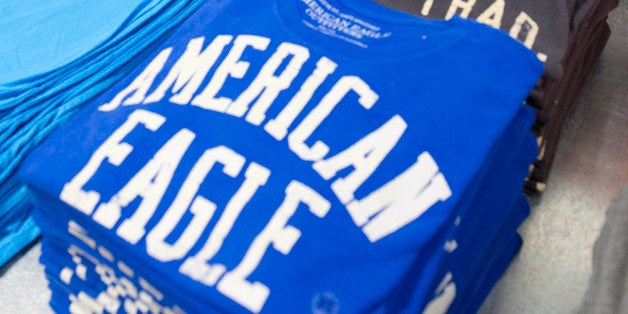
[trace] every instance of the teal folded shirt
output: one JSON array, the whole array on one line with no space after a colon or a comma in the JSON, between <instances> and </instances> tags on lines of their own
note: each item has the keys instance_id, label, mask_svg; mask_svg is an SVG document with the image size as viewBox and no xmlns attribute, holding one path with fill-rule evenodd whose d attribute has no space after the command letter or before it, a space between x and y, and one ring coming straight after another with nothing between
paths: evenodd
<instances>
[{"instance_id":1,"label":"teal folded shirt","mask_svg":"<svg viewBox=\"0 0 628 314\"><path fill-rule=\"evenodd\" d=\"M56 1L34 0L25 1L0 1L0 84L22 79L58 68L77 58L105 40L121 25L142 0L114 0L104 1L64 0Z\"/></svg>"},{"instance_id":2,"label":"teal folded shirt","mask_svg":"<svg viewBox=\"0 0 628 314\"><path fill-rule=\"evenodd\" d=\"M39 235L39 230L32 221L28 193L23 183L16 183L15 171L27 153L76 112L86 101L105 90L136 65L135 59L145 51L150 51L150 47L200 5L201 1L165 0L133 0L116 7L121 1L109 1L105 4L94 1L57 1L53 4L44 3L39 7L37 1L25 1L15 4L0 0L0 73L0 143L0 267ZM83 41L82 51L63 46L64 54L57 51L57 61L49 59L47 65L41 59L39 71L23 72L4 70L5 65L12 64L5 52L20 46L19 41L6 39L7 25L12 25L13 29L28 29L27 25L47 32L56 24L45 22L40 23L32 16L45 16L61 7L66 8L66 19L58 18L56 26L75 29L64 35L80 32L83 24L103 18L109 23L109 33L101 31L100 39L94 41L93 47ZM46 47L46 35L43 39L27 38L25 31L19 40L26 40L43 52ZM115 23L111 11L117 11L120 16ZM13 19L21 21L23 28L19 27ZM94 30L89 30L89 36L96 36ZM73 19L80 19L81 23L73 23ZM67 56L66 60L62 61L61 55Z\"/></svg>"}]
</instances>

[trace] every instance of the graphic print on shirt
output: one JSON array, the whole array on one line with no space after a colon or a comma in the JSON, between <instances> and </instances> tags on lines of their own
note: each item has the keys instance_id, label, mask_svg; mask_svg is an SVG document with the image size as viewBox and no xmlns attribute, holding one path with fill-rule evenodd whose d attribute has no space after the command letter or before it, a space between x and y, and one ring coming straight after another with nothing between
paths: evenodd
<instances>
[{"instance_id":1,"label":"graphic print on shirt","mask_svg":"<svg viewBox=\"0 0 628 314\"><path fill-rule=\"evenodd\" d=\"M435 292L434 297L428 304L423 311L423 314L442 314L446 313L453 302L456 296L456 283L452 280L453 276L449 271L442 280Z\"/></svg>"},{"instance_id":2,"label":"graphic print on shirt","mask_svg":"<svg viewBox=\"0 0 628 314\"><path fill-rule=\"evenodd\" d=\"M140 170L109 199L102 199L100 191L87 189L90 180L97 180L102 166L125 168L125 160L136 148L125 139L136 130L156 134L166 126L176 126L177 120L151 111L151 104L164 103L189 110L203 110L238 119L257 128L304 163L308 164L342 205L355 227L360 229L366 241L375 244L415 221L437 203L447 200L453 193L430 152L424 151L393 178L359 198L355 195L395 148L408 126L402 115L393 115L343 149L335 152L322 139L313 139L316 131L334 112L338 106L350 106L367 111L378 104L379 94L358 76L346 75L338 77L316 105L305 108L319 88L340 65L324 56L313 61L307 47L285 42L279 43L274 51L269 51L266 60L256 75L236 97L218 96L226 81L242 79L249 69L249 63L241 59L245 50L267 51L271 38L252 35L219 35L208 41L203 36L192 39L179 57L172 57L173 47L167 48L158 53L136 78L99 109L104 114L132 106L138 106L95 150L84 166L64 187L60 194L61 199L132 245L145 240L147 254L159 262L180 262L179 273L216 290L252 312L260 312L273 288L261 282L250 282L247 278L258 267L270 247L287 256L302 235L302 231L288 221L300 210L307 210L313 219L324 219L330 210L332 201L324 197L320 187L301 181L298 174L280 190L270 192L265 188L277 172L287 171L257 161L257 157L224 145L205 147L192 166L182 166L181 161L190 154L190 147L202 144L198 131L183 127L166 139ZM237 266L232 269L212 260L228 244L226 238L257 193L274 193L274 199L282 200L265 226L253 240ZM225 179L241 183L223 209L211 200L199 194L199 188L210 175L218 173ZM279 94L288 90L298 75L307 77L299 88L290 88L294 96L286 103L274 103ZM176 196L161 217L154 217L166 191L176 191ZM219 209L222 213L208 238L202 243L201 235ZM188 173L180 186L171 185L174 172ZM312 73L302 73L301 68L307 61L316 65ZM124 208L139 201L137 208L128 218ZM176 240L171 240L174 228L184 228ZM281 107L276 115L267 115L270 107ZM157 219L157 225L146 227L152 218ZM185 214L192 217L187 223L182 219ZM349 104L347 99L356 99L356 103ZM198 243L201 250L191 250ZM200 87L207 77L209 83Z\"/></svg>"},{"instance_id":3,"label":"graphic print on shirt","mask_svg":"<svg viewBox=\"0 0 628 314\"><path fill-rule=\"evenodd\" d=\"M135 271L111 253L111 251L91 237L86 230L75 221L69 220L67 232L88 249L83 249L73 244L69 245L66 253L71 257L72 263L66 265L58 274L58 279L70 287L77 287L69 296L70 305L68 310L72 313L114 313L123 312L127 313L148 312L154 313L177 314L186 313L178 305L164 306L164 294L145 279L137 276ZM91 287L99 287L93 290L84 289L85 285L92 278L98 278L98 284L91 283Z\"/></svg>"}]
</instances>

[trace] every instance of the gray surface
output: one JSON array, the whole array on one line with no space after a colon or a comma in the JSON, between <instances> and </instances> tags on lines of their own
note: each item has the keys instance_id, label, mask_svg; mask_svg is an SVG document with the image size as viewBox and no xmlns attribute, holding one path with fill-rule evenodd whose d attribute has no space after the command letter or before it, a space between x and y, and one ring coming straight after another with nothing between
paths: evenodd
<instances>
[{"instance_id":1,"label":"gray surface","mask_svg":"<svg viewBox=\"0 0 628 314\"><path fill-rule=\"evenodd\" d=\"M582 302L591 273L592 247L601 230L610 201L616 197L621 186L628 183L628 30L624 24L628 19L628 5L624 0L608 19L613 33L597 66L577 103L572 115L565 126L547 189L540 198L531 199L533 205L531 215L520 230L524 239L524 247L505 275L494 289L479 313L549 313L575 313Z\"/></svg>"},{"instance_id":2,"label":"gray surface","mask_svg":"<svg viewBox=\"0 0 628 314\"><path fill-rule=\"evenodd\" d=\"M628 284L628 184L621 189L619 196L608 209L606 213L606 220L600 234L593 247L593 271L580 314L628 313L628 294L625 288Z\"/></svg>"},{"instance_id":3,"label":"gray surface","mask_svg":"<svg viewBox=\"0 0 628 314\"><path fill-rule=\"evenodd\" d=\"M47 287L47 282L44 275L44 268L38 261L40 254L40 244L38 243L27 251L16 261L9 268L5 267L0 275L0 314L20 314L24 313L35 314L53 313L47 303L50 298L51 294Z\"/></svg>"},{"instance_id":4,"label":"gray surface","mask_svg":"<svg viewBox=\"0 0 628 314\"><path fill-rule=\"evenodd\" d=\"M571 118L566 125L546 192L540 197L532 199L532 214L521 230L525 243L520 254L497 285L481 309L480 314L499 313L575 313L582 302L591 272L592 248L604 222L605 212L621 186L628 183L628 29L623 25L628 19L628 6L624 0L612 14L610 19L612 35L597 67L581 96ZM40 252L40 245L35 245L10 267L0 274L0 313L51 313L46 303L50 296L42 268L37 262Z\"/></svg>"}]
</instances>

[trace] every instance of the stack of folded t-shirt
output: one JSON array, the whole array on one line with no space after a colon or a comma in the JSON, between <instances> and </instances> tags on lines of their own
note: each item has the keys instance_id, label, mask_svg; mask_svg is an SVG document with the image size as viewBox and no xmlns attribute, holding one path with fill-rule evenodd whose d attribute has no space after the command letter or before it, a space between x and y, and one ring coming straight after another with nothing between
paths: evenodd
<instances>
[{"instance_id":1,"label":"stack of folded t-shirt","mask_svg":"<svg viewBox=\"0 0 628 314\"><path fill-rule=\"evenodd\" d=\"M602 53L610 35L610 29L607 22L608 15L618 4L620 0L580 0L573 15L567 49L562 59L563 69L563 74L560 80L543 82L544 87L540 90L545 90L539 104L543 107L545 119L544 125L536 124L541 133L540 143L541 147L540 154L535 162L526 184L526 190L531 191L544 191L557 151L559 141L564 125L573 109L578 97L595 65Z\"/></svg>"},{"instance_id":2,"label":"stack of folded t-shirt","mask_svg":"<svg viewBox=\"0 0 628 314\"><path fill-rule=\"evenodd\" d=\"M0 41L4 43L0 48L0 84L4 84L47 72L62 66L81 56L102 42L114 32L117 27L121 25L139 4L141 0L126 1L122 0L116 0L104 2L92 2L77 0L44 1L40 0L27 0L23 1L3 1L0 5L0 27L3 31L0 35Z\"/></svg>"},{"instance_id":3,"label":"stack of folded t-shirt","mask_svg":"<svg viewBox=\"0 0 628 314\"><path fill-rule=\"evenodd\" d=\"M24 156L56 128L65 122L89 100L108 88L136 65L134 60L194 10L199 4L175 0L111 1L104 3L87 3L71 0L50 2L33 0L2 4L0 24L6 32L0 35L3 44L0 50L0 126L0 266L40 234L32 219L28 193L24 185L15 178L17 169Z\"/></svg>"},{"instance_id":4,"label":"stack of folded t-shirt","mask_svg":"<svg viewBox=\"0 0 628 314\"><path fill-rule=\"evenodd\" d=\"M526 181L526 191L533 193L544 190L556 153L562 128L588 75L601 54L610 33L606 20L608 14L617 4L619 0L546 0L526 1L480 0L474 1L436 0L373 0L389 7L423 17L434 19L449 19L455 14L475 20L506 32L512 37L517 39L536 52L538 58L544 62L544 75L530 94L526 102L536 110L537 118L533 128L541 149Z\"/></svg>"},{"instance_id":5,"label":"stack of folded t-shirt","mask_svg":"<svg viewBox=\"0 0 628 314\"><path fill-rule=\"evenodd\" d=\"M477 22L456 17L446 21L425 20L364 1L335 0L209 1L204 4L136 67L39 146L23 163L19 176L31 187L35 202L34 218L42 228L42 258L53 294L50 304L58 312L114 312L159 311L168 313L249 312L288 313L420 312L431 313L475 311L522 244L516 229L529 211L522 189L529 165L537 154L536 138L530 129L536 115L524 101L542 73L542 65L533 52L504 33Z\"/></svg>"}]
</instances>

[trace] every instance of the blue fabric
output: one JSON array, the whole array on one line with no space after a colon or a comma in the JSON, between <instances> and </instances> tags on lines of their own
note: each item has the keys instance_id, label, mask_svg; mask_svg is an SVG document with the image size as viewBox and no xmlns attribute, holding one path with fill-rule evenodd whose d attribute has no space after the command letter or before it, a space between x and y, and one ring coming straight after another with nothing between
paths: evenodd
<instances>
[{"instance_id":1,"label":"blue fabric","mask_svg":"<svg viewBox=\"0 0 628 314\"><path fill-rule=\"evenodd\" d=\"M527 217L529 210L527 200L522 196L511 209L503 210L509 213L508 221L501 227L497 233L486 239L487 243L475 242L472 246L460 244L452 254L448 264L448 271L441 273L434 289L434 297L420 312L427 314L440 313L475 313L497 281L520 250L522 241L516 230L517 226ZM475 249L489 244L490 250L483 255ZM404 313L415 313L416 311L406 309L398 311ZM464 277L473 277L472 281L467 281ZM470 258L471 259L456 260L456 258ZM452 268L452 263L457 266Z\"/></svg>"},{"instance_id":2,"label":"blue fabric","mask_svg":"<svg viewBox=\"0 0 628 314\"><path fill-rule=\"evenodd\" d=\"M480 283L479 288L477 293L467 306L466 313L476 313L479 309L484 301L488 296L492 288L498 281L506 271L507 268L511 261L514 260L523 245L523 238L517 233L512 233L510 237L506 237L503 239L508 239L508 242L499 244L499 246L495 246L495 250L499 252L500 249L503 249L502 254L493 258L493 259L487 268L487 274Z\"/></svg>"},{"instance_id":3,"label":"blue fabric","mask_svg":"<svg viewBox=\"0 0 628 314\"><path fill-rule=\"evenodd\" d=\"M106 308L109 312L118 313L126 313L133 312L134 304L138 304L139 308L151 308L160 307L162 312L167 312L162 308L168 308L173 313L182 313L176 305L172 297L148 290L142 285L139 272L131 275L121 272L118 261L112 262L103 257L102 252L105 247L90 245L74 237L69 241L68 234L63 232L69 229L67 218L62 215L54 215L47 217L41 217L42 211L36 210L33 215L41 229L47 231L41 241L41 250L40 263L44 265L45 272L52 295L49 304L54 311L60 313L68 312L77 307L83 307L85 311L102 311ZM47 207L57 201L47 196L35 192L38 196L35 203L37 207L42 206ZM97 299L103 300L103 295L111 294L112 289L107 290L108 287L114 287L113 291L117 291L119 299L113 294L108 301L98 305ZM155 302L150 304L145 296L151 296ZM144 294L140 300L140 293Z\"/></svg>"},{"instance_id":4,"label":"blue fabric","mask_svg":"<svg viewBox=\"0 0 628 314\"><path fill-rule=\"evenodd\" d=\"M127 11L128 16L122 21L110 21L109 27L120 26L103 42L101 37L106 36L104 28L100 29L98 38L91 41L101 41L97 46L71 61L65 62L90 47L84 42L79 49L73 46L56 55L61 59L48 60L48 65L63 63L63 65L34 75L0 85L0 222L0 237L10 238L8 234L15 230L30 216L31 209L27 202L28 195L23 183L16 183L15 176L17 168L25 156L29 152L55 129L64 123L92 98L99 94L114 83L135 65L136 60L148 49L199 6L199 2L146 0L138 4L131 1L118 8L122 11L116 13L111 10L102 13L102 17L112 17L113 13L120 15ZM103 11L106 4L97 4L89 10L82 1L79 7L84 9L77 12L57 13L51 21L61 26L60 17L78 18L75 13ZM41 9L58 11L62 7L75 3L68 1L51 4ZM34 228L28 232L36 235L39 231L33 224L25 224L23 228ZM7 14L18 10L23 3L6 5L12 9ZM0 245L0 251L5 252L8 259L13 251ZM22 21L9 21L12 27L21 25ZM134 7L130 15L128 6L134 3ZM7 42L8 46L23 44ZM37 17L42 11L32 11ZM40 27L50 27L47 24Z\"/></svg>"},{"instance_id":5,"label":"blue fabric","mask_svg":"<svg viewBox=\"0 0 628 314\"><path fill-rule=\"evenodd\" d=\"M457 308L468 303L469 299L466 294L475 287L474 276L484 267L486 259L493 254L498 254L490 244L500 229L514 231L527 215L527 210L523 210L527 204L524 199L525 205L514 205L521 202L521 185L526 175L527 166L532 162L537 154L536 140L529 129L534 120L534 114L529 107L521 107L517 116L504 135L493 161L487 162L490 166L485 178L481 180L476 175L478 192L466 209L461 209L455 220L449 224L448 230L435 248L430 261L420 261L431 267L418 265L414 268L422 271L411 271L408 275L430 282L430 276L437 278L429 289L435 292L434 298L440 295L437 291L441 281L449 272L452 276L451 282L455 284L458 291L449 308L449 313L458 313ZM401 311L414 312L424 308L431 299L422 299L422 287L413 287L405 284L400 287L395 299L387 300L388 313ZM456 244L453 251L446 251L446 245ZM415 296L409 292L416 289Z\"/></svg>"},{"instance_id":6,"label":"blue fabric","mask_svg":"<svg viewBox=\"0 0 628 314\"><path fill-rule=\"evenodd\" d=\"M30 243L34 241L40 234L40 231L32 217L29 217L16 227L11 232L0 239L0 265L3 265Z\"/></svg>"},{"instance_id":7,"label":"blue fabric","mask_svg":"<svg viewBox=\"0 0 628 314\"><path fill-rule=\"evenodd\" d=\"M25 161L20 176L36 190L41 203L36 216L58 226L45 231L68 244L79 241L66 233L70 218L96 241L189 312L205 312L209 309L225 312L257 311L294 313L340 309L352 313L377 308L407 279L406 274L422 259L428 261L458 215L484 210L473 205L495 163L513 164L497 159L509 127L516 119L526 96L543 70L533 53L508 36L489 27L458 18L446 22L421 20L368 3L345 1L275 1L263 4L244 1L208 1L132 72L94 100L88 108L54 134ZM404 178L402 174L423 166L418 157L432 158L439 168L434 172L417 171L415 175L434 182L443 177L450 192L426 207L426 211L391 229L376 223L380 213L372 213L363 223L351 218L348 207L375 199L402 199L404 194L420 195L425 203L432 194L420 194L430 186L412 181L388 191L384 187ZM268 168L268 177L252 194L209 262L226 268L212 284L207 277L184 270L183 262L200 251L245 179L247 169ZM114 196L141 171L176 169L164 192L144 190L164 177L147 176L140 196ZM367 142L375 146L373 155L389 148L373 168L353 191L346 188L365 167L354 160L374 157L366 149L342 162L340 157ZM305 100L284 137L272 131L271 120L277 118L294 98ZM160 219L176 209L170 207L181 187L199 202L180 217ZM265 235L277 241L254 251L274 215L297 204L301 204L283 217L287 225ZM426 300L432 293L436 272L411 284L420 300ZM268 296L229 285L239 270L245 272L242 279L270 292ZM248 89L258 75L274 76L294 74L292 79L277 79L277 85ZM149 208L145 226L124 231L120 223ZM79 181L80 191L98 192L96 204L66 196ZM102 203L121 203L120 219L109 214L96 218ZM122 126L124 145L98 148ZM194 49L206 49L207 74L200 72L204 64L188 58ZM159 223L174 224L163 243L153 240ZM199 169L198 159L221 156L208 174ZM217 107L239 98L246 105L240 113ZM166 249L182 236L188 237L180 254ZM328 75L311 75L324 62L335 62ZM312 94L297 98L316 79L324 79ZM506 203L514 197L497 194L491 194L493 201ZM335 15L353 28L331 23L328 14ZM172 159L160 168L144 167L164 159ZM91 158L96 161L93 172L82 171ZM268 105L265 115L254 115L266 100ZM195 184L188 180L189 172L201 173ZM147 231L134 241L129 239L142 227ZM390 223L401 221L402 213L396 213ZM420 202L403 209L418 211ZM170 138L191 141L166 144ZM152 250L149 246L161 243L164 249ZM165 94L155 93L163 81ZM520 126L517 135L527 132L527 126ZM149 199L155 201L156 208L146 207ZM167 74L180 72L177 81ZM322 151L309 149L317 142ZM212 217L198 225L204 214ZM248 41L241 54L237 48ZM338 103L326 112L321 108ZM97 150L113 154L104 157ZM195 68L197 76L186 72ZM135 180L128 187L138 188Z\"/></svg>"},{"instance_id":8,"label":"blue fabric","mask_svg":"<svg viewBox=\"0 0 628 314\"><path fill-rule=\"evenodd\" d=\"M0 84L26 78L38 74L50 71L66 64L79 57L99 44L111 35L141 1L137 0L93 1L69 0L55 1L28 0L24 1L0 1L0 42L4 43L0 47Z\"/></svg>"}]
</instances>

